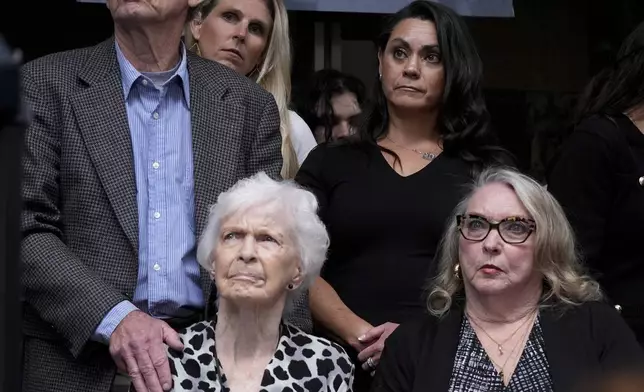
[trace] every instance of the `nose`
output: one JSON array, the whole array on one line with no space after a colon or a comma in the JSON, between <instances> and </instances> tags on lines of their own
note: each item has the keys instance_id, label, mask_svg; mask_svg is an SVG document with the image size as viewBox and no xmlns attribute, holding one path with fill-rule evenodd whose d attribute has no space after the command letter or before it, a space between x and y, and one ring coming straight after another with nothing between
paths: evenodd
<instances>
[{"instance_id":1,"label":"nose","mask_svg":"<svg viewBox=\"0 0 644 392\"><path fill-rule=\"evenodd\" d=\"M233 37L236 41L237 40L241 42L244 42L248 31L248 22L238 23L238 28Z\"/></svg>"},{"instance_id":2,"label":"nose","mask_svg":"<svg viewBox=\"0 0 644 392\"><path fill-rule=\"evenodd\" d=\"M418 56L414 55L409 57L409 59L406 64L404 70L404 76L414 80L418 79L420 75L419 65L418 64Z\"/></svg>"},{"instance_id":3,"label":"nose","mask_svg":"<svg viewBox=\"0 0 644 392\"><path fill-rule=\"evenodd\" d=\"M500 253L503 240L502 240L498 231L499 230L493 229L483 241L483 249L485 253L492 254L496 254Z\"/></svg>"},{"instance_id":4,"label":"nose","mask_svg":"<svg viewBox=\"0 0 644 392\"><path fill-rule=\"evenodd\" d=\"M350 124L346 121L342 121L334 128L333 135L335 139L339 139L348 137L351 133L351 128Z\"/></svg>"},{"instance_id":5,"label":"nose","mask_svg":"<svg viewBox=\"0 0 644 392\"><path fill-rule=\"evenodd\" d=\"M256 259L256 243L255 239L251 236L246 236L244 240L241 248L239 254L239 259L247 263L254 262Z\"/></svg>"}]
</instances>

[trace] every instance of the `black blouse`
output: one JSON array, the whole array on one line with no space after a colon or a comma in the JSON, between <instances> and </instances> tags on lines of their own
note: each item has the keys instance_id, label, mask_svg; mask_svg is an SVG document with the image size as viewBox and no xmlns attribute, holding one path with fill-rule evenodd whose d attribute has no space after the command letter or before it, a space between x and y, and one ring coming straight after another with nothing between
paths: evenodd
<instances>
[{"instance_id":1,"label":"black blouse","mask_svg":"<svg viewBox=\"0 0 644 392\"><path fill-rule=\"evenodd\" d=\"M432 274L435 254L447 220L456 204L462 199L471 181L471 167L462 159L443 153L419 171L406 177L398 174L388 163L378 147L369 145L344 145L334 146L320 145L309 154L294 180L316 194L320 207L320 217L327 227L331 239L328 257L321 275L335 290L343 301L353 312L373 325L389 322L402 323L425 315L424 291L428 277Z\"/></svg>"},{"instance_id":2,"label":"black blouse","mask_svg":"<svg viewBox=\"0 0 644 392\"><path fill-rule=\"evenodd\" d=\"M644 135L624 114L611 117L597 115L582 121L577 127L566 144L561 155L548 179L548 189L562 205L577 237L586 264L596 277L610 299L622 307L622 314L636 334L642 345L644 345L644 257L641 246L644 221Z\"/></svg>"}]
</instances>

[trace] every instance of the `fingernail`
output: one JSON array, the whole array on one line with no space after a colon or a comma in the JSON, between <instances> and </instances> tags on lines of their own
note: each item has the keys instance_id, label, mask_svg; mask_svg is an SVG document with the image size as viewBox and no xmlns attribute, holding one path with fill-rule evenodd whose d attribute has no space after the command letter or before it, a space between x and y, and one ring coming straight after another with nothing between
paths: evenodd
<instances>
[{"instance_id":1,"label":"fingernail","mask_svg":"<svg viewBox=\"0 0 644 392\"><path fill-rule=\"evenodd\" d=\"M359 337L358 338L359 341L363 341L366 337L367 336L363 335Z\"/></svg>"},{"instance_id":2,"label":"fingernail","mask_svg":"<svg viewBox=\"0 0 644 392\"><path fill-rule=\"evenodd\" d=\"M162 387L164 390L165 391L169 391L171 389L170 384L167 384L167 383L162 386Z\"/></svg>"}]
</instances>

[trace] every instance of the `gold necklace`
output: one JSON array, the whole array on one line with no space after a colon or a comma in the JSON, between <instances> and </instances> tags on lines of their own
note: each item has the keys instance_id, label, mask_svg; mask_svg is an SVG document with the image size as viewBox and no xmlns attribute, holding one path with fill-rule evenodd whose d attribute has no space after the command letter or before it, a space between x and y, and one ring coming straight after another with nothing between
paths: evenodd
<instances>
[{"instance_id":1,"label":"gold necklace","mask_svg":"<svg viewBox=\"0 0 644 392\"><path fill-rule=\"evenodd\" d=\"M535 313L526 318L512 334L507 338L500 343L491 336L468 312L466 312L467 318L472 322L491 340L496 344L498 349L499 355L504 356L503 346L533 317Z\"/></svg>"},{"instance_id":2,"label":"gold necklace","mask_svg":"<svg viewBox=\"0 0 644 392\"><path fill-rule=\"evenodd\" d=\"M488 354L488 357L495 367L495 368L500 369L498 372L503 384L505 385L505 368L510 359L517 348L521 342L525 342L528 334L531 330L531 328L525 331L521 338L522 339L517 340L510 353L503 364L500 368L498 363L496 363Z\"/></svg>"}]
</instances>

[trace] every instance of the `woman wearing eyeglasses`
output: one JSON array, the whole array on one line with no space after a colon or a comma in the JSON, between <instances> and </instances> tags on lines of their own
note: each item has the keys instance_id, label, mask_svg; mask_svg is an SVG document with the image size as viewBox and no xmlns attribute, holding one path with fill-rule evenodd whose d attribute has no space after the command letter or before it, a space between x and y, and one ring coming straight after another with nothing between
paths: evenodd
<instances>
[{"instance_id":1,"label":"woman wearing eyeglasses","mask_svg":"<svg viewBox=\"0 0 644 392\"><path fill-rule=\"evenodd\" d=\"M397 392L414 391L466 392L471 391L567 391L591 377L644 364L644 355L633 334L615 309L601 301L602 296L598 283L588 276L577 261L571 229L560 206L544 188L529 177L507 169L489 169L481 174L469 196L457 206L441 245L438 275L433 282L428 299L429 316L419 322L400 326L387 340L372 390Z\"/></svg>"}]
</instances>

